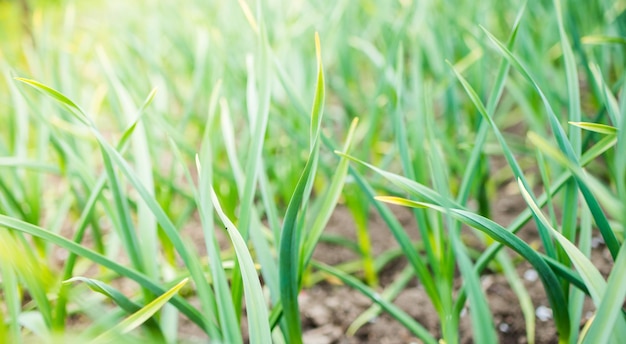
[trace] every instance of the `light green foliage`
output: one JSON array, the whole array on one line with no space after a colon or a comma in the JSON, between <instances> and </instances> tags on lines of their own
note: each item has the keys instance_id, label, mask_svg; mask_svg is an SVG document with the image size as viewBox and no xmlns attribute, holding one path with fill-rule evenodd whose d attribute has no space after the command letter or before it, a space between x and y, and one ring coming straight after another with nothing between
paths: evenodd
<instances>
[{"instance_id":1,"label":"light green foliage","mask_svg":"<svg viewBox=\"0 0 626 344\"><path fill-rule=\"evenodd\" d=\"M185 342L177 316L181 314L215 343L302 343L303 337L298 296L302 290L331 277L373 300L372 307L356 319L347 331L350 336L385 311L424 343L459 343L461 315L467 308L474 341L488 343L502 339L489 306L490 295L480 284L484 273L502 273L517 296L526 322L526 339L534 343L536 325L532 301L515 269L520 260L528 261L540 274L561 343L616 343L625 336L626 255L623 241L626 224L626 53L625 5L619 1L415 1L294 1L278 0L200 1L0 1L0 301L0 342L22 343L31 340L54 342ZM441 339L392 302L414 277L423 288L441 324ZM358 258L335 266L322 265L313 255L320 240L353 250ZM346 207L355 222L355 240L325 232L337 205ZM527 205L506 227L496 221L500 197L521 197ZM605 277L591 259L592 238L601 236L613 260ZM394 283L379 285L385 265L401 256L409 263ZM399 246L377 255L372 230L385 231ZM538 249L516 235L532 219L542 242ZM403 227L389 203L410 208L417 228ZM584 319L584 300L593 300L593 319ZM379 216L387 228L371 227L371 216ZM476 239L486 247L482 252L472 246Z\"/></svg>"}]
</instances>

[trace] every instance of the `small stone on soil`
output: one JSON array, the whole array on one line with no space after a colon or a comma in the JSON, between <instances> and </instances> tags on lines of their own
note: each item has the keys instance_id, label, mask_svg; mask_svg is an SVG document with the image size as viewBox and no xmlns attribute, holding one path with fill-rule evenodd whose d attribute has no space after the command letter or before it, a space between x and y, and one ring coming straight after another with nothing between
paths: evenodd
<instances>
[{"instance_id":1,"label":"small stone on soil","mask_svg":"<svg viewBox=\"0 0 626 344\"><path fill-rule=\"evenodd\" d=\"M525 280L531 282L535 282L538 278L538 274L536 270L532 269L529 269L525 271L523 276Z\"/></svg>"},{"instance_id":2,"label":"small stone on soil","mask_svg":"<svg viewBox=\"0 0 626 344\"><path fill-rule=\"evenodd\" d=\"M539 306L536 310L536 314L537 318L544 322L550 320L552 317L552 311L551 309L547 307L542 305L543 306Z\"/></svg>"}]
</instances>

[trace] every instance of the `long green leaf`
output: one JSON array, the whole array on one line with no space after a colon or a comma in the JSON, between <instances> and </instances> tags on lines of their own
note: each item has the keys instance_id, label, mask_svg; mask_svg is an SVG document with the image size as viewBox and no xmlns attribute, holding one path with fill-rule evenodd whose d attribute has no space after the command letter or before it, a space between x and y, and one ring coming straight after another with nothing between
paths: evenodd
<instances>
[{"instance_id":1,"label":"long green leaf","mask_svg":"<svg viewBox=\"0 0 626 344\"><path fill-rule=\"evenodd\" d=\"M92 126L92 122L88 118L85 113L81 108L68 98L64 95L56 90L37 81L25 78L14 78L17 80L27 84L39 90L48 95L70 109L79 121L88 126Z\"/></svg>"},{"instance_id":2,"label":"long green leaf","mask_svg":"<svg viewBox=\"0 0 626 344\"><path fill-rule=\"evenodd\" d=\"M334 173L330 184L327 188L326 194L322 203L322 207L317 215L313 224L304 243L300 268L303 272L310 260L321 235L329 220L336 205L344 185L349 165L349 160L342 157ZM344 154L349 154L353 144L354 134L359 120L355 118L350 126L343 151Z\"/></svg>"},{"instance_id":3,"label":"long green leaf","mask_svg":"<svg viewBox=\"0 0 626 344\"><path fill-rule=\"evenodd\" d=\"M623 301L626 297L626 244L622 244L618 258L611 271L606 288L606 291L597 309L595 317L583 342L584 344L601 343L606 343L613 333L618 341L625 338L624 333L626 327L624 324L626 320L622 307Z\"/></svg>"},{"instance_id":4,"label":"long green leaf","mask_svg":"<svg viewBox=\"0 0 626 344\"><path fill-rule=\"evenodd\" d=\"M617 134L617 128L608 125L596 123L584 122L578 122L570 121L569 123L574 126L590 131L608 135L613 135Z\"/></svg>"},{"instance_id":5,"label":"long green leaf","mask_svg":"<svg viewBox=\"0 0 626 344\"><path fill-rule=\"evenodd\" d=\"M90 289L94 291L104 295L110 299L127 312L132 313L137 311L142 308L136 303L132 301L119 291L103 282L95 279L77 276L64 281L63 280L63 284L70 284L74 282L82 282L86 284Z\"/></svg>"},{"instance_id":6,"label":"long green leaf","mask_svg":"<svg viewBox=\"0 0 626 344\"><path fill-rule=\"evenodd\" d=\"M279 249L279 271L281 299L287 330L286 339L291 343L297 344L302 342L302 331L298 304L299 282L299 263L301 254L300 249L301 244L302 228L296 224L299 210L307 200L317 166L319 151L320 126L323 108L324 95L319 93L324 91L324 81L319 40L317 33L315 37L318 61L317 81L311 118L311 132L316 136L311 139L310 155L290 200L287 209L282 228Z\"/></svg>"},{"instance_id":7,"label":"long green leaf","mask_svg":"<svg viewBox=\"0 0 626 344\"><path fill-rule=\"evenodd\" d=\"M490 126L494 133L503 151L507 162L513 171L515 177L520 179L525 186L529 188L529 184L524 175L522 170L500 131L494 121L488 113L478 95L473 88L460 73L453 68L454 73L463 86L466 92L484 119ZM535 221L538 223L538 230L547 255L551 257L556 257L556 252L548 231L539 221Z\"/></svg>"},{"instance_id":8,"label":"long green leaf","mask_svg":"<svg viewBox=\"0 0 626 344\"><path fill-rule=\"evenodd\" d=\"M122 172L133 186L154 215L161 227L180 255L186 266L192 266L191 259L177 229L164 211L154 198L148 191L118 151L111 147L102 136L94 127L90 127L92 133L98 141L105 159L110 159ZM192 269L192 277L198 288L204 288L208 290L209 286L203 275L194 274ZM59 92L46 87L39 87L44 85L26 82L41 89L52 96L56 99ZM207 330L210 326L207 321L203 327ZM72 114L79 116L76 112Z\"/></svg>"},{"instance_id":9,"label":"long green leaf","mask_svg":"<svg viewBox=\"0 0 626 344\"><path fill-rule=\"evenodd\" d=\"M606 287L606 283L600 272L596 269L588 258L577 249L575 245L568 240L560 233L552 227L523 185L518 180L518 186L524 199L530 208L544 225L550 229L551 233L565 250L580 274L588 288L591 296L595 303L599 303Z\"/></svg>"},{"instance_id":10,"label":"long green leaf","mask_svg":"<svg viewBox=\"0 0 626 344\"><path fill-rule=\"evenodd\" d=\"M408 206L421 208L426 207L444 213L448 211L452 216L466 224L483 232L495 240L504 244L518 253L528 261L538 272L548 296L549 301L553 310L556 326L561 340L566 341L570 335L569 326L570 328L568 309L561 306L567 303L564 295L559 285L558 280L552 270L540 255L526 243L496 223L488 219L481 216L462 209L450 209L442 207L438 205L414 201L398 197L385 196L376 198L382 201Z\"/></svg>"},{"instance_id":11,"label":"long green leaf","mask_svg":"<svg viewBox=\"0 0 626 344\"><path fill-rule=\"evenodd\" d=\"M257 1L257 19L258 25L257 50L257 70L259 74L259 81L258 90L255 89L256 76L252 73L247 86L248 91L247 95L249 124L252 138L249 143L248 149L249 153L245 167L246 174L239 212L239 229L244 240L248 240L254 198L256 193L259 171L262 165L262 154L269 116L269 112L271 93L271 70L269 64L270 49L262 7ZM239 315L241 308L241 285L240 274L235 274L232 283L232 290L235 309ZM242 8L248 8L241 3Z\"/></svg>"},{"instance_id":12,"label":"long green leaf","mask_svg":"<svg viewBox=\"0 0 626 344\"><path fill-rule=\"evenodd\" d=\"M188 282L188 277L179 282L179 283L127 318L114 327L95 339L94 342L110 342L113 338L119 334L125 334L135 329L152 317L157 312L171 299L175 296L184 285Z\"/></svg>"},{"instance_id":13,"label":"long green leaf","mask_svg":"<svg viewBox=\"0 0 626 344\"><path fill-rule=\"evenodd\" d=\"M611 305L620 304L626 294L626 286L623 284L611 286L616 289L611 291L614 294L609 297L609 301L604 301L606 297L607 284L601 274L589 259L571 242L555 229L551 227L539 208L532 200L528 192L518 180L520 190L526 202L532 210L537 214L541 221L548 225L553 235L565 250L583 279L596 306L599 307L602 302L610 302ZM589 341L589 336L584 339L590 343L605 343L610 336L611 329L614 325L615 334L616 338L626 338L626 320L623 315L621 317L618 312L621 307L609 306L604 305L608 314L601 316L599 321L605 321L606 325L599 325L606 331L601 335L594 331L591 338L595 341ZM598 321L597 317L594 322Z\"/></svg>"},{"instance_id":14,"label":"long green leaf","mask_svg":"<svg viewBox=\"0 0 626 344\"><path fill-rule=\"evenodd\" d=\"M199 294L206 312L211 313L215 312L217 316L211 317L211 321L218 323L220 327L222 339L227 342L234 343L241 343L243 339L240 332L237 305L233 303L235 296L233 290L229 288L228 279L222 265L222 261L215 231L213 213L213 205L209 191L213 184L213 158L211 136L214 127L213 123L217 109L222 84L219 80L214 87L210 97L208 114L205 124L200 153L196 155L196 165L198 176L198 188L193 190L202 225L205 245L209 259L209 264L215 295L211 294L210 289L199 290ZM183 161L181 161L188 181L193 185L193 181Z\"/></svg>"},{"instance_id":15,"label":"long green leaf","mask_svg":"<svg viewBox=\"0 0 626 344\"><path fill-rule=\"evenodd\" d=\"M142 202L138 202L137 207L137 232L141 240L137 242L137 253L141 258L142 267L148 276L156 278L158 274L158 260L154 259L154 255L158 250L156 221L149 208ZM126 125L132 125L136 126L135 133L131 138L132 142L132 149L136 173L140 180L142 180L149 194L154 197L155 192L154 187L154 178L152 173L153 165L149 149L150 144L143 121L133 121L132 117L128 116ZM139 111L140 115L145 108L153 99L156 94L156 89L152 90L147 99L141 107L137 108L134 102L130 96L129 90L124 86L115 73L106 54L103 49L96 49L108 81L115 93L122 113L130 114Z\"/></svg>"},{"instance_id":16,"label":"long green leaf","mask_svg":"<svg viewBox=\"0 0 626 344\"><path fill-rule=\"evenodd\" d=\"M165 292L159 285L140 273L128 268L105 257L74 242L42 228L4 215L0 215L0 225L8 228L40 238L51 243L59 246L77 255L85 258L114 271L119 274L135 281L143 287L155 294L161 294ZM199 312L186 301L179 297L174 297L171 302L175 306L191 320L202 328L206 330L204 321Z\"/></svg>"},{"instance_id":17,"label":"long green leaf","mask_svg":"<svg viewBox=\"0 0 626 344\"><path fill-rule=\"evenodd\" d=\"M210 189L212 204L224 224L234 246L238 261L240 265L247 307L247 315L249 327L249 334L251 343L267 343L271 342L271 333L268 320L269 318L263 293L260 281L257 275L254 263L243 238L236 227L224 213L213 189Z\"/></svg>"},{"instance_id":18,"label":"long green leaf","mask_svg":"<svg viewBox=\"0 0 626 344\"><path fill-rule=\"evenodd\" d=\"M559 147L568 159L576 166L580 166L578 159L575 155L574 151L563 130L553 109L544 93L539 85L522 64L511 52L511 51L485 29L481 27L490 40L496 45L500 54L506 58L524 77L535 89L539 95L548 113L548 120ZM613 258L615 258L619 249L619 244L608 221L596 199L584 182L576 178L577 183L598 227Z\"/></svg>"}]
</instances>

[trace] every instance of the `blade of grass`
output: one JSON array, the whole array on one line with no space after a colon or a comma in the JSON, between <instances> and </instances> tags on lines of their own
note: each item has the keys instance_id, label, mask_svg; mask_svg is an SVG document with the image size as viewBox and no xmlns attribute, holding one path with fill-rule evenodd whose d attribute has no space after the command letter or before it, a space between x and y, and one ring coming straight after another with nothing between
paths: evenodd
<instances>
[{"instance_id":1,"label":"blade of grass","mask_svg":"<svg viewBox=\"0 0 626 344\"><path fill-rule=\"evenodd\" d=\"M263 290L256 272L255 266L244 240L235 226L224 213L213 189L210 189L212 203L221 220L224 224L234 246L241 269L244 291L246 298L250 343L267 343L271 341L271 333L268 321L269 318L263 294Z\"/></svg>"},{"instance_id":2,"label":"blade of grass","mask_svg":"<svg viewBox=\"0 0 626 344\"><path fill-rule=\"evenodd\" d=\"M302 228L296 225L299 210L304 203L306 203L315 174L319 152L320 125L322 117L324 98L324 78L319 37L316 33L315 39L318 65L316 89L311 116L311 128L310 132L315 136L311 138L310 156L302 173L287 208L282 228L279 249L279 272L281 299L287 329L286 340L295 344L302 343L302 331L298 304L299 280L300 273L298 263L301 255L300 248L301 244Z\"/></svg>"},{"instance_id":3,"label":"blade of grass","mask_svg":"<svg viewBox=\"0 0 626 344\"><path fill-rule=\"evenodd\" d=\"M581 122L581 110L579 84L578 76L574 54L565 30L563 23L563 16L560 0L553 1L555 7L561 45L565 69L568 97L568 122ZM577 233L576 221L578 217L578 200L579 196L578 188L575 181L570 181L566 186L564 194L563 213L561 230L564 236L570 240L575 240ZM580 158L581 152L581 131L579 127L575 126L569 126L569 138L576 158ZM567 261L565 254L562 250L559 250L559 261ZM572 322L572 326L575 327L577 323ZM575 315L571 319L577 318L579 316Z\"/></svg>"},{"instance_id":4,"label":"blade of grass","mask_svg":"<svg viewBox=\"0 0 626 344\"><path fill-rule=\"evenodd\" d=\"M37 81L25 78L16 77L15 79L22 82L42 91L57 101L72 112L81 123L87 126L91 126L93 123L86 115L84 111L77 105L72 101L64 95L56 90L41 83Z\"/></svg>"},{"instance_id":5,"label":"blade of grass","mask_svg":"<svg viewBox=\"0 0 626 344\"><path fill-rule=\"evenodd\" d=\"M592 299L595 305L599 306L606 297L607 286L606 282L600 273L590 260L571 242L555 229L548 226L551 230L552 234L567 253L579 272L589 291ZM615 334L616 338L626 338L626 320L623 316L619 316L617 311L620 307L610 306L616 310L610 309L607 311L613 316L608 316L609 324L615 326ZM535 212L542 222L549 225L548 221L534 202L528 192L518 180L519 187L523 197L530 208ZM626 294L626 286L622 284L614 286L618 288L614 293L617 298L610 299L610 305L619 304ZM612 332L610 327L605 327L605 333L603 337ZM607 339L598 342L607 342Z\"/></svg>"},{"instance_id":6,"label":"blade of grass","mask_svg":"<svg viewBox=\"0 0 626 344\"><path fill-rule=\"evenodd\" d=\"M157 233L156 222L149 208L142 202L138 202L137 207L137 232L141 240L137 242L137 252L141 257L142 267L147 275L155 279L158 274L158 259L155 259L155 252L158 252ZM154 186L154 178L152 173L153 165L149 148L150 143L148 139L145 126L143 121L135 121L129 116L126 125L133 125L136 127L131 138L131 146L133 154L136 175L142 180L148 193L154 197L155 193ZM116 95L122 112L128 114L137 113L137 108L134 102L130 96L130 92L121 82L115 73L107 56L103 49L96 49L99 59L108 81ZM153 89L147 99L147 103L151 102L156 94L156 89ZM145 110L146 101L143 106L139 107L139 111Z\"/></svg>"},{"instance_id":7,"label":"blade of grass","mask_svg":"<svg viewBox=\"0 0 626 344\"><path fill-rule=\"evenodd\" d=\"M208 314L217 313L217 317L213 316L211 320L220 325L222 340L229 343L241 343L243 339L240 332L239 319L232 289L228 286L228 279L222 265L220 250L215 233L215 226L213 214L214 207L208 190L212 190L213 180L213 159L211 135L214 129L213 122L216 114L221 87L221 81L218 81L212 91L209 103L208 115L206 119L200 152L196 157L196 166L198 178L198 187L193 189L194 196L201 220L205 245L209 258L209 263L215 296L211 294L209 289L199 292L203 302L203 307ZM193 181L188 170L182 162L185 174L190 185L194 185Z\"/></svg>"},{"instance_id":8,"label":"blade of grass","mask_svg":"<svg viewBox=\"0 0 626 344\"><path fill-rule=\"evenodd\" d=\"M5 336L10 340L7 342L13 342L17 344L23 343L20 327L18 320L21 310L21 303L22 299L19 292L17 277L15 272L10 264L4 259L0 259L0 273L2 277L2 281L3 299L9 318L5 323L8 323L8 331Z\"/></svg>"},{"instance_id":9,"label":"blade of grass","mask_svg":"<svg viewBox=\"0 0 626 344\"><path fill-rule=\"evenodd\" d=\"M278 268L267 241L263 235L261 222L256 207L252 207L250 216L251 222L251 227L256 229L250 232L251 241L256 251L256 255L261 265L262 273L265 283L269 287L272 303L278 302L280 294L278 284ZM243 171L237 157L235 137L228 104L223 98L220 102L220 120L226 151L237 186L239 196L243 198L245 184ZM262 160L259 167L259 183L261 188L267 187L267 177L265 173ZM267 201L263 202L275 211L275 205L269 205ZM277 224L279 219L275 218L273 220ZM269 192L267 190L261 192ZM260 185L265 183L265 186ZM267 217L274 216L273 214Z\"/></svg>"},{"instance_id":10,"label":"blade of grass","mask_svg":"<svg viewBox=\"0 0 626 344\"><path fill-rule=\"evenodd\" d=\"M106 180L103 174L96 182L92 188L88 199L85 203L83 210L75 228L73 239L74 242L81 243L89 224L92 219L92 214L97 202L100 198L100 195L104 188ZM154 98L157 90L153 90L146 99L139 111L135 121L124 131L116 147L119 151L123 152L127 148L127 143L135 130L137 121L139 121L144 113L142 110L150 104ZM54 326L57 328L64 328L66 313L67 293L68 287L62 284L59 290L55 311L56 317ZM70 253L65 263L63 270L62 280L67 280L71 278L77 257L74 253Z\"/></svg>"},{"instance_id":11,"label":"blade of grass","mask_svg":"<svg viewBox=\"0 0 626 344\"><path fill-rule=\"evenodd\" d=\"M155 294L161 294L165 292L160 286L142 274L117 263L72 241L50 232L40 227L0 214L0 225L4 227L24 233L41 238L65 249L79 256L83 257L112 270L121 275L129 278L135 281L143 287ZM186 301L179 297L174 297L171 302L192 321L206 330L200 313Z\"/></svg>"},{"instance_id":12,"label":"blade of grass","mask_svg":"<svg viewBox=\"0 0 626 344\"><path fill-rule=\"evenodd\" d=\"M626 297L626 244L622 244L617 260L611 271L606 287L606 291L597 309L595 316L587 334L583 337L583 344L600 343L607 343L612 334L617 341L623 339L626 328L624 324L626 321L622 307L623 301Z\"/></svg>"},{"instance_id":13,"label":"blade of grass","mask_svg":"<svg viewBox=\"0 0 626 344\"><path fill-rule=\"evenodd\" d=\"M116 304L125 311L129 313L134 313L141 309L141 306L127 298L126 296L116 289L105 283L99 280L80 276L76 276L62 282L63 284L70 285L76 282L82 282L86 284L92 291L102 294L113 301Z\"/></svg>"},{"instance_id":14,"label":"blade of grass","mask_svg":"<svg viewBox=\"0 0 626 344\"><path fill-rule=\"evenodd\" d=\"M580 122L570 121L569 124L586 130L602 134L613 135L617 134L617 128L608 125L597 123L584 122Z\"/></svg>"},{"instance_id":15,"label":"blade of grass","mask_svg":"<svg viewBox=\"0 0 626 344\"><path fill-rule=\"evenodd\" d=\"M539 95L548 113L548 118L552 131L561 150L574 166L581 166L574 153L573 149L564 132L560 124L556 115L542 90L528 71L514 55L499 41L490 33L485 29L481 27L490 40L497 46L499 53L507 59L524 77L535 89ZM619 245L608 221L597 201L585 183L578 178L575 177L578 185L598 227L599 227L606 244L610 251L613 258L615 258L619 249Z\"/></svg>"},{"instance_id":16,"label":"blade of grass","mask_svg":"<svg viewBox=\"0 0 626 344\"><path fill-rule=\"evenodd\" d=\"M508 164L512 170L515 177L520 179L525 186L525 187L530 188L529 184L524 175L522 170L496 124L488 113L478 95L464 77L450 65L459 81L460 81L466 92L484 119L489 124L501 147ZM552 257L556 257L556 253L554 245L549 234L548 229L543 226L538 219L535 219L538 225L538 230L544 247L548 256Z\"/></svg>"},{"instance_id":17,"label":"blade of grass","mask_svg":"<svg viewBox=\"0 0 626 344\"><path fill-rule=\"evenodd\" d=\"M266 134L269 112L271 93L271 77L269 63L269 56L270 50L262 7L257 0L257 18L258 28L257 47L258 63L257 67L259 84L258 89L259 95L253 91L253 85L249 84L256 82L255 77L248 80L248 108L254 112L248 114L249 118L252 138L249 144L248 150L249 154L245 165L246 177L239 210L239 229L244 240L248 240L249 229L251 222L251 212L257 187L257 182L262 159L263 142ZM231 284L234 303L239 319L241 310L241 285L240 274L235 273ZM256 104L258 108L251 108Z\"/></svg>"},{"instance_id":18,"label":"blade of grass","mask_svg":"<svg viewBox=\"0 0 626 344\"><path fill-rule=\"evenodd\" d=\"M348 170L349 160L342 157L334 173L330 185L325 189L327 190L323 200L321 208L315 218L315 220L310 229L304 242L300 265L300 272L304 271L309 263L321 235L329 220L336 205L342 190ZM349 154L353 144L354 135L358 122L358 118L355 118L352 122L347 135L343 151L344 154Z\"/></svg>"},{"instance_id":19,"label":"blade of grass","mask_svg":"<svg viewBox=\"0 0 626 344\"><path fill-rule=\"evenodd\" d=\"M173 297L177 294L180 289L189 281L187 277L169 290L161 295L145 306L121 322L116 326L95 339L94 342L110 342L116 335L128 333L142 324L152 317L157 312Z\"/></svg>"},{"instance_id":20,"label":"blade of grass","mask_svg":"<svg viewBox=\"0 0 626 344\"><path fill-rule=\"evenodd\" d=\"M226 283L226 277L222 268L222 262L217 249L214 248L216 239L207 235L214 235L214 230L204 234L205 244L209 257L209 263L213 284L214 292L210 289L198 290L198 295L202 304L202 307L208 315L210 319L209 323L214 326L209 327L209 336L214 340L219 341L222 336L220 329L212 324L219 324L221 319L227 319L220 312L224 312L218 307L217 300L226 300L230 305L230 295L228 287ZM186 165L181 152L174 140L170 138L170 145L176 159L182 168L184 176L190 186L194 184L189 170ZM214 221L202 218L211 216L211 214L206 214L206 210L202 210L199 196L196 188L192 188L193 197L196 202L196 207L200 209L200 214L201 222L205 221L212 225ZM204 178L200 172L200 181ZM234 309L232 312L233 316L230 320L234 319ZM199 258L194 261L199 262ZM205 225L202 226L204 231Z\"/></svg>"}]
</instances>

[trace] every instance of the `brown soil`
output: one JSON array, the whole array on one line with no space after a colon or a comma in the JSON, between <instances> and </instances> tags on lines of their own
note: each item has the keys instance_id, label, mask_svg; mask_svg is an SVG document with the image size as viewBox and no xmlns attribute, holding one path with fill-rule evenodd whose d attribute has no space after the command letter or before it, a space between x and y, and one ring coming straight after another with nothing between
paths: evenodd
<instances>
[{"instance_id":1,"label":"brown soil","mask_svg":"<svg viewBox=\"0 0 626 344\"><path fill-rule=\"evenodd\" d=\"M302 292L301 300L302 317L305 328L305 343L323 344L328 343L417 343L421 342L399 323L384 313L357 331L355 335L350 337L346 335L346 330L355 319L372 304L369 299L346 286L338 285L334 283L324 282ZM499 336L501 343L527 343L525 321L516 296L503 275L487 271L481 279ZM440 325L437 315L421 285L413 280L394 302L398 306L427 328L434 336L440 337ZM526 206L520 195L501 193L492 210L495 221L505 226ZM536 309L542 306L550 308L540 279L532 279L533 271L528 263L516 259L519 276L529 276L522 278ZM373 250L378 253L398 246L393 237L380 218L372 214L369 230L372 237ZM356 255L351 250L332 244L320 243L315 252L314 259L330 264L335 264L355 259ZM350 213L344 207L339 207L331 219L326 232L353 238L355 230ZM552 319L542 320L537 317L535 334L536 343L556 343L558 339ZM387 264L380 277L382 286L381 291L397 276L406 263L402 258ZM593 252L592 259L604 274L608 273L611 263L604 245L599 245ZM411 211L398 207L392 209L406 229L417 237L417 229ZM519 236L532 246L540 247L540 241L533 225L528 224L518 232ZM462 343L473 343L470 316L466 314L461 317L460 332ZM582 322L586 321L591 314L594 305L586 298ZM514 253L509 252L514 259L518 258Z\"/></svg>"},{"instance_id":2,"label":"brown soil","mask_svg":"<svg viewBox=\"0 0 626 344\"><path fill-rule=\"evenodd\" d=\"M324 281L302 291L300 298L305 343L318 344L332 344L379 343L384 344L407 343L422 343L392 317L384 313L362 327L352 337L346 334L347 329L358 316L373 304L370 300L358 292L333 280ZM516 296L503 275L487 270L480 278L490 306L501 343L527 343L525 321ZM440 338L441 334L439 319L420 283L414 278L399 295L394 303L423 325L435 337ZM498 195L491 210L493 220L506 227L525 207L525 203L514 187L499 187ZM372 212L368 220L373 252L377 255L398 246L390 231L376 213ZM315 250L314 259L332 266L358 258L355 252L347 248L321 241ZM344 206L338 206L324 232L355 240L355 226L350 212ZM179 320L179 339L185 343L205 343L209 339L204 332L181 314ZM398 275L407 264L404 258L398 258L385 265L379 276L381 286L377 291L382 292ZM535 343L557 343L557 337L552 319L543 320L536 318ZM420 238L413 214L409 209L392 206L392 211L414 241ZM549 306L541 282L537 279L522 278L536 308ZM601 240L592 253L592 260L605 277L609 274L612 260ZM206 256L198 218L193 225L183 228L184 236L194 242L200 256ZM520 230L517 235L534 247L542 246L532 222ZM466 314L461 317L460 329L461 343L473 343L470 316ZM516 263L519 276L532 275L531 266L509 251L510 255ZM481 250L481 243L471 231L466 229L463 236L468 246ZM591 314L594 305L586 298L582 322L586 321ZM221 232L218 239L222 248L230 247L229 241ZM192 295L190 302L199 308L199 302ZM83 321L69 321L72 328ZM459 287L460 279L455 287ZM121 288L128 283L122 283Z\"/></svg>"}]
</instances>

